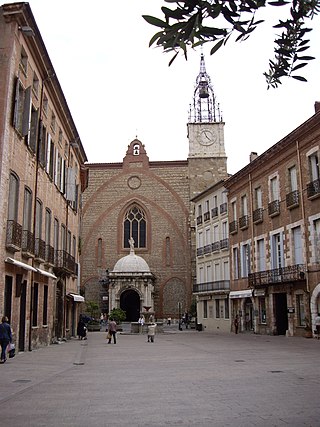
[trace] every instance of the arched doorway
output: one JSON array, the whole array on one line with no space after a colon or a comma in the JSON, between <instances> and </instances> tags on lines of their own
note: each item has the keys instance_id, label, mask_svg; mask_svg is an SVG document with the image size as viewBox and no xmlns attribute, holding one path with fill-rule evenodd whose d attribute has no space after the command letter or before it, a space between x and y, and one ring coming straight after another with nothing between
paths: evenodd
<instances>
[{"instance_id":1,"label":"arched doorway","mask_svg":"<svg viewBox=\"0 0 320 427\"><path fill-rule=\"evenodd\" d=\"M56 313L54 321L55 323L55 335L58 339L63 337L63 328L64 306L64 301L63 297L64 291L63 293L64 285L63 283L60 279L57 284L56 293Z\"/></svg>"},{"instance_id":2,"label":"arched doorway","mask_svg":"<svg viewBox=\"0 0 320 427\"><path fill-rule=\"evenodd\" d=\"M130 322L134 322L138 321L140 314L140 298L138 293L134 290L130 289L123 292L120 297L120 308L126 312L126 321Z\"/></svg>"}]
</instances>

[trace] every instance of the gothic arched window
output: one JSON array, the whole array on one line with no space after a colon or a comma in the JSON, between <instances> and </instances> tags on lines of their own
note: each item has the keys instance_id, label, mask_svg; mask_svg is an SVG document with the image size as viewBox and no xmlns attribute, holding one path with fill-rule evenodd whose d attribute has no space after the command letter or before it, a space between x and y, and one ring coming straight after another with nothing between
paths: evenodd
<instances>
[{"instance_id":1,"label":"gothic arched window","mask_svg":"<svg viewBox=\"0 0 320 427\"><path fill-rule=\"evenodd\" d=\"M138 206L134 205L127 210L124 217L124 234L123 232L124 240L123 244L125 249L130 247L129 240L131 236L134 241L134 248L146 248L146 217L144 211Z\"/></svg>"}]
</instances>

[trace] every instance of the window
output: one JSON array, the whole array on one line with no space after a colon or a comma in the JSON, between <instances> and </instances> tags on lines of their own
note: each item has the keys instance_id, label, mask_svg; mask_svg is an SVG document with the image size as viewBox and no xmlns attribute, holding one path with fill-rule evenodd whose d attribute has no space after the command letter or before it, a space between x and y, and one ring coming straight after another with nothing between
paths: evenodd
<instances>
[{"instance_id":1,"label":"window","mask_svg":"<svg viewBox=\"0 0 320 427\"><path fill-rule=\"evenodd\" d=\"M248 244L243 244L241 248L241 276L242 278L247 277L250 272L250 245Z\"/></svg>"},{"instance_id":2,"label":"window","mask_svg":"<svg viewBox=\"0 0 320 427\"><path fill-rule=\"evenodd\" d=\"M278 177L274 177L270 179L270 202L279 200L279 192L278 181Z\"/></svg>"},{"instance_id":3,"label":"window","mask_svg":"<svg viewBox=\"0 0 320 427\"><path fill-rule=\"evenodd\" d=\"M266 324L266 306L265 297L259 297L259 317L260 323L265 324Z\"/></svg>"},{"instance_id":4,"label":"window","mask_svg":"<svg viewBox=\"0 0 320 427\"><path fill-rule=\"evenodd\" d=\"M35 233L35 238L37 239L41 239L42 237L42 203L38 198L36 201L36 214Z\"/></svg>"},{"instance_id":5,"label":"window","mask_svg":"<svg viewBox=\"0 0 320 427\"><path fill-rule=\"evenodd\" d=\"M47 208L46 207L45 220L45 240L47 245L50 245L51 243L51 224L52 218L51 211Z\"/></svg>"},{"instance_id":6,"label":"window","mask_svg":"<svg viewBox=\"0 0 320 427\"><path fill-rule=\"evenodd\" d=\"M305 326L305 312L303 296L302 294L297 294L296 297L296 304L297 314L298 326Z\"/></svg>"},{"instance_id":7,"label":"window","mask_svg":"<svg viewBox=\"0 0 320 427\"><path fill-rule=\"evenodd\" d=\"M199 269L199 283L204 283L204 269L205 268L201 267Z\"/></svg>"},{"instance_id":8,"label":"window","mask_svg":"<svg viewBox=\"0 0 320 427\"><path fill-rule=\"evenodd\" d=\"M200 232L198 234L198 248L202 248L204 246L203 241L203 234L204 233Z\"/></svg>"},{"instance_id":9,"label":"window","mask_svg":"<svg viewBox=\"0 0 320 427\"><path fill-rule=\"evenodd\" d=\"M233 277L234 279L238 279L239 277L239 263L238 248L233 248L232 250L233 272Z\"/></svg>"},{"instance_id":10,"label":"window","mask_svg":"<svg viewBox=\"0 0 320 427\"><path fill-rule=\"evenodd\" d=\"M32 305L33 309L32 314L32 326L35 327L38 325L38 286L39 288L38 283L34 283L32 291L33 291Z\"/></svg>"},{"instance_id":11,"label":"window","mask_svg":"<svg viewBox=\"0 0 320 427\"><path fill-rule=\"evenodd\" d=\"M320 219L318 219L313 221L314 235L315 261L315 262L319 263L320 261Z\"/></svg>"},{"instance_id":12,"label":"window","mask_svg":"<svg viewBox=\"0 0 320 427\"><path fill-rule=\"evenodd\" d=\"M207 268L206 275L206 282L208 283L212 282L212 268L211 264L209 264L205 267Z\"/></svg>"},{"instance_id":13,"label":"window","mask_svg":"<svg viewBox=\"0 0 320 427\"><path fill-rule=\"evenodd\" d=\"M204 244L208 245L211 244L211 232L210 228L207 228L205 231L205 241L206 243Z\"/></svg>"},{"instance_id":14,"label":"window","mask_svg":"<svg viewBox=\"0 0 320 427\"><path fill-rule=\"evenodd\" d=\"M55 217L54 222L54 249L57 251L59 248L59 222Z\"/></svg>"},{"instance_id":15,"label":"window","mask_svg":"<svg viewBox=\"0 0 320 427\"><path fill-rule=\"evenodd\" d=\"M292 250L293 254L293 264L297 265L298 264L303 264L303 251L302 244L301 227L299 226L297 227L292 228L292 242L293 246Z\"/></svg>"},{"instance_id":16,"label":"window","mask_svg":"<svg viewBox=\"0 0 320 427\"><path fill-rule=\"evenodd\" d=\"M205 203L205 212L209 212L209 200L206 200Z\"/></svg>"},{"instance_id":17,"label":"window","mask_svg":"<svg viewBox=\"0 0 320 427\"><path fill-rule=\"evenodd\" d=\"M261 187L257 187L256 189L255 187L254 194L255 208L257 209L262 208L262 192Z\"/></svg>"},{"instance_id":18,"label":"window","mask_svg":"<svg viewBox=\"0 0 320 427\"><path fill-rule=\"evenodd\" d=\"M278 233L271 236L271 268L273 269L277 269L283 267L284 267L284 249L283 236L283 232L279 233Z\"/></svg>"},{"instance_id":19,"label":"window","mask_svg":"<svg viewBox=\"0 0 320 427\"><path fill-rule=\"evenodd\" d=\"M242 216L246 216L248 215L247 202L247 196L245 195L241 197L241 212Z\"/></svg>"},{"instance_id":20,"label":"window","mask_svg":"<svg viewBox=\"0 0 320 427\"><path fill-rule=\"evenodd\" d=\"M225 222L222 222L222 239L227 239L228 237L228 232L227 221L223 221Z\"/></svg>"},{"instance_id":21,"label":"window","mask_svg":"<svg viewBox=\"0 0 320 427\"><path fill-rule=\"evenodd\" d=\"M70 255L71 253L71 243L72 237L71 232L72 231L68 230L67 235L67 251Z\"/></svg>"},{"instance_id":22,"label":"window","mask_svg":"<svg viewBox=\"0 0 320 427\"><path fill-rule=\"evenodd\" d=\"M223 280L229 280L230 278L229 261L224 261L223 264Z\"/></svg>"},{"instance_id":23,"label":"window","mask_svg":"<svg viewBox=\"0 0 320 427\"><path fill-rule=\"evenodd\" d=\"M236 201L233 201L231 204L232 220L234 220L234 222L237 218L237 212L236 205Z\"/></svg>"},{"instance_id":24,"label":"window","mask_svg":"<svg viewBox=\"0 0 320 427\"><path fill-rule=\"evenodd\" d=\"M74 258L76 258L76 251L77 247L76 238L77 237L73 236L72 241L73 241L72 244L72 253L71 253Z\"/></svg>"},{"instance_id":25,"label":"window","mask_svg":"<svg viewBox=\"0 0 320 427\"><path fill-rule=\"evenodd\" d=\"M214 266L214 281L219 281L221 278L220 268L220 264L219 263L215 263Z\"/></svg>"},{"instance_id":26,"label":"window","mask_svg":"<svg viewBox=\"0 0 320 427\"><path fill-rule=\"evenodd\" d=\"M11 320L12 308L12 283L13 279L12 276L5 275L5 282L4 301L4 310L3 315L8 317L9 321Z\"/></svg>"},{"instance_id":27,"label":"window","mask_svg":"<svg viewBox=\"0 0 320 427\"><path fill-rule=\"evenodd\" d=\"M256 261L257 265L257 271L261 272L266 270L265 257L265 243L264 239L258 239L257 242L257 257Z\"/></svg>"},{"instance_id":28,"label":"window","mask_svg":"<svg viewBox=\"0 0 320 427\"><path fill-rule=\"evenodd\" d=\"M292 167L288 169L289 175L289 191L292 192L298 190L297 174L297 170L295 166Z\"/></svg>"},{"instance_id":29,"label":"window","mask_svg":"<svg viewBox=\"0 0 320 427\"><path fill-rule=\"evenodd\" d=\"M46 157L45 155L46 161L46 171L50 177L52 179L53 179L54 169L54 152L55 154L54 144L52 140L51 136L48 132L47 136L46 151Z\"/></svg>"},{"instance_id":30,"label":"window","mask_svg":"<svg viewBox=\"0 0 320 427\"><path fill-rule=\"evenodd\" d=\"M64 224L62 224L61 227L61 249L65 251L66 251L66 228Z\"/></svg>"},{"instance_id":31,"label":"window","mask_svg":"<svg viewBox=\"0 0 320 427\"><path fill-rule=\"evenodd\" d=\"M202 214L202 208L201 204L199 205L198 206L198 216L201 216Z\"/></svg>"},{"instance_id":32,"label":"window","mask_svg":"<svg viewBox=\"0 0 320 427\"><path fill-rule=\"evenodd\" d=\"M31 106L31 86L25 89L22 85L21 81L17 78L15 93L14 111L13 120L13 125L16 130L20 133L20 135L24 137L28 135L29 131L30 124Z\"/></svg>"},{"instance_id":33,"label":"window","mask_svg":"<svg viewBox=\"0 0 320 427\"><path fill-rule=\"evenodd\" d=\"M32 210L32 193L30 189L26 187L25 188L24 199L23 218L23 230L31 231Z\"/></svg>"},{"instance_id":34,"label":"window","mask_svg":"<svg viewBox=\"0 0 320 427\"><path fill-rule=\"evenodd\" d=\"M315 181L319 179L320 177L320 170L318 154L316 153L315 153L309 156L309 163L310 179L311 181Z\"/></svg>"},{"instance_id":35,"label":"window","mask_svg":"<svg viewBox=\"0 0 320 427\"><path fill-rule=\"evenodd\" d=\"M135 156L139 156L140 152L140 148L139 144L135 144L133 148L133 155Z\"/></svg>"},{"instance_id":36,"label":"window","mask_svg":"<svg viewBox=\"0 0 320 427\"><path fill-rule=\"evenodd\" d=\"M227 298L225 299L224 300L224 315L225 319L229 319L230 317L229 303L229 299Z\"/></svg>"},{"instance_id":37,"label":"window","mask_svg":"<svg viewBox=\"0 0 320 427\"><path fill-rule=\"evenodd\" d=\"M218 225L214 225L213 230L213 242L218 242L220 240L219 237L219 227Z\"/></svg>"},{"instance_id":38,"label":"window","mask_svg":"<svg viewBox=\"0 0 320 427\"><path fill-rule=\"evenodd\" d=\"M170 237L166 237L165 244L166 263L166 266L170 266L171 264L171 246Z\"/></svg>"},{"instance_id":39,"label":"window","mask_svg":"<svg viewBox=\"0 0 320 427\"><path fill-rule=\"evenodd\" d=\"M44 285L43 298L43 325L47 325L48 323L48 286L46 285Z\"/></svg>"},{"instance_id":40,"label":"window","mask_svg":"<svg viewBox=\"0 0 320 427\"><path fill-rule=\"evenodd\" d=\"M37 75L34 71L33 78L32 89L34 94L36 97L37 98L38 98L39 88L39 80Z\"/></svg>"},{"instance_id":41,"label":"window","mask_svg":"<svg viewBox=\"0 0 320 427\"><path fill-rule=\"evenodd\" d=\"M208 316L208 307L207 300L204 300L203 303L203 318L207 318Z\"/></svg>"},{"instance_id":42,"label":"window","mask_svg":"<svg viewBox=\"0 0 320 427\"><path fill-rule=\"evenodd\" d=\"M124 248L129 248L130 244L129 243L130 238L132 237L134 241L135 248L146 248L146 220L144 211L138 206L134 205L127 211L124 217L124 221L123 228L124 226L123 237L124 237L123 244Z\"/></svg>"},{"instance_id":43,"label":"window","mask_svg":"<svg viewBox=\"0 0 320 427\"><path fill-rule=\"evenodd\" d=\"M28 61L28 57L26 52L23 46L21 47L20 62L20 67L25 75L27 75Z\"/></svg>"},{"instance_id":44,"label":"window","mask_svg":"<svg viewBox=\"0 0 320 427\"><path fill-rule=\"evenodd\" d=\"M17 175L12 172L10 173L9 182L9 189L8 210L8 220L17 222L18 211L19 189L19 179L18 179Z\"/></svg>"},{"instance_id":45,"label":"window","mask_svg":"<svg viewBox=\"0 0 320 427\"><path fill-rule=\"evenodd\" d=\"M43 104L42 108L43 112L45 115L46 117L48 113L48 99L46 95L44 95L43 98Z\"/></svg>"},{"instance_id":46,"label":"window","mask_svg":"<svg viewBox=\"0 0 320 427\"><path fill-rule=\"evenodd\" d=\"M51 129L53 132L54 133L55 133L56 127L56 117L54 113L55 112L52 112L51 117Z\"/></svg>"},{"instance_id":47,"label":"window","mask_svg":"<svg viewBox=\"0 0 320 427\"><path fill-rule=\"evenodd\" d=\"M216 318L220 318L220 301L221 300L217 299L215 301L215 310Z\"/></svg>"},{"instance_id":48,"label":"window","mask_svg":"<svg viewBox=\"0 0 320 427\"><path fill-rule=\"evenodd\" d=\"M213 196L213 208L217 208L218 206L217 195Z\"/></svg>"}]
</instances>

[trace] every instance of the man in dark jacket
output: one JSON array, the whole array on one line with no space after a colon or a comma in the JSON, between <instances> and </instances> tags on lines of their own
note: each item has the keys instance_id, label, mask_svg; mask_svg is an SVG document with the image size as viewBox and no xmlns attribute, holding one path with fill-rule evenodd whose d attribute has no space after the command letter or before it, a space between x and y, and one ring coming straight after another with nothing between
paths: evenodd
<instances>
[{"instance_id":1,"label":"man in dark jacket","mask_svg":"<svg viewBox=\"0 0 320 427\"><path fill-rule=\"evenodd\" d=\"M6 360L6 351L8 344L12 342L12 335L11 328L8 322L9 322L8 318L5 316L3 317L2 318L2 322L0 325L0 343L2 351L1 352L1 361L0 363L4 363Z\"/></svg>"}]
</instances>

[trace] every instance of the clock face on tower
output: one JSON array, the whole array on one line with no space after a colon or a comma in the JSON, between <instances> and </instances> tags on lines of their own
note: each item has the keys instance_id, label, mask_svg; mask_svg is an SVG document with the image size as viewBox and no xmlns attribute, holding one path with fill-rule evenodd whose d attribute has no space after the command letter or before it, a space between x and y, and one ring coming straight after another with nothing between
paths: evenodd
<instances>
[{"instance_id":1,"label":"clock face on tower","mask_svg":"<svg viewBox=\"0 0 320 427\"><path fill-rule=\"evenodd\" d=\"M201 130L199 136L199 143L203 145L210 145L214 143L217 139L217 135L215 131L210 129L205 129L205 128Z\"/></svg>"}]
</instances>

